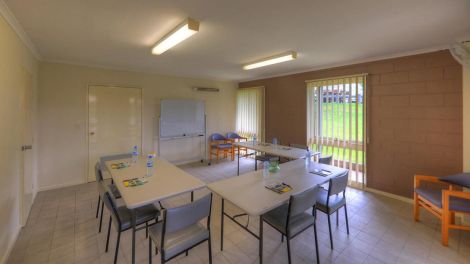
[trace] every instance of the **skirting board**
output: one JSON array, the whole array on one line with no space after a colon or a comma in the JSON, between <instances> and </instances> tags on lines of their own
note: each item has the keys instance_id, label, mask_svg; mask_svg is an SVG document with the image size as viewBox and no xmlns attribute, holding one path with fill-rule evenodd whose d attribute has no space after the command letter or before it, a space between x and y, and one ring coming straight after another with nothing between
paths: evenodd
<instances>
[{"instance_id":1,"label":"skirting board","mask_svg":"<svg viewBox=\"0 0 470 264\"><path fill-rule=\"evenodd\" d=\"M394 199L413 204L413 199L398 195L386 192L371 188L367 187L364 188L365 191L377 194Z\"/></svg>"},{"instance_id":2,"label":"skirting board","mask_svg":"<svg viewBox=\"0 0 470 264\"><path fill-rule=\"evenodd\" d=\"M61 184L46 186L40 186L38 191L44 191L57 189L61 188L68 187L76 185L85 184L86 182L81 181L79 182L65 183Z\"/></svg>"},{"instance_id":3,"label":"skirting board","mask_svg":"<svg viewBox=\"0 0 470 264\"><path fill-rule=\"evenodd\" d=\"M0 261L0 264L6 264L15 245L19 235L21 228L22 227L18 224L15 229L14 238L12 242L8 247L7 251L6 252Z\"/></svg>"}]
</instances>

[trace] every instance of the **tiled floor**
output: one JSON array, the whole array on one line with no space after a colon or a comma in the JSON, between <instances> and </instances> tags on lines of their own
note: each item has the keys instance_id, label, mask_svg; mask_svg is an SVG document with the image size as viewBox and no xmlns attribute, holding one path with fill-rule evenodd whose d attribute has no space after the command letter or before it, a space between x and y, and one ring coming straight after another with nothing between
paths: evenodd
<instances>
[{"instance_id":1,"label":"tiled floor","mask_svg":"<svg viewBox=\"0 0 470 264\"><path fill-rule=\"evenodd\" d=\"M333 226L335 249L330 250L326 216L320 213L317 224L321 263L470 263L470 232L451 231L450 247L441 246L438 222L430 214L422 212L422 222L416 223L412 221L412 205L404 202L353 189L347 191L350 235L346 234L343 214L340 215L339 227ZM9 259L9 263L112 263L116 238L116 233L112 230L109 253L105 253L105 246L108 215L106 211L103 223L103 232L98 233L98 221L95 217L97 196L95 183L91 183L39 193L34 204L28 223L21 232ZM212 224L213 257L214 263L258 263L258 245L256 240L229 220L225 221L224 251L220 252L220 197L214 196ZM182 166L183 169L207 182L234 176L236 172L236 162L223 161L209 166L194 164ZM264 257L267 264L287 263L287 252L285 243L281 243L279 234L270 227L265 225ZM313 231L308 230L294 239L291 244L294 263L315 263ZM189 257L182 255L170 263L208 263L207 242L190 251ZM131 231L126 231L122 237L119 255L119 263L130 263L131 249ZM148 248L144 230L137 234L137 263L147 263ZM189 201L189 194L166 202L167 206ZM253 161L241 159L242 171L253 170ZM257 229L258 220L250 218L250 228ZM233 206L227 205L229 211L238 212ZM204 190L196 193L196 197L208 191ZM154 263L159 263L159 257L154 257Z\"/></svg>"}]
</instances>

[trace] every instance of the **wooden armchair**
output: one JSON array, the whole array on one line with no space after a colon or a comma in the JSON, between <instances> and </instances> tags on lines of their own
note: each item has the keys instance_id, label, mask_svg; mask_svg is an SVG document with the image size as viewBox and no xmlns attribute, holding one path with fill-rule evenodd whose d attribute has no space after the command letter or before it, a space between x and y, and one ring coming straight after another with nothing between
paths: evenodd
<instances>
[{"instance_id":1,"label":"wooden armchair","mask_svg":"<svg viewBox=\"0 0 470 264\"><path fill-rule=\"evenodd\" d=\"M448 246L449 234L449 229L470 230L470 226L456 225L455 222L455 213L470 214L470 193L458 190L456 189L461 189L450 182L442 180L445 176L440 178L433 176L415 175L414 182L415 191L414 192L414 217L415 221L419 221L420 211L420 207L422 207L433 214L441 220L442 245ZM426 187L423 183L429 183L443 187L445 189L438 189Z\"/></svg>"},{"instance_id":2,"label":"wooden armchair","mask_svg":"<svg viewBox=\"0 0 470 264\"><path fill-rule=\"evenodd\" d=\"M246 141L249 140L245 137L243 137L238 134L234 132L230 132L226 134L227 141L228 139L231 143L238 142ZM245 154L247 154L247 148L245 147L234 147L234 151L237 152L237 155L240 155L239 151L240 152L244 151Z\"/></svg>"},{"instance_id":3,"label":"wooden armchair","mask_svg":"<svg viewBox=\"0 0 470 264\"><path fill-rule=\"evenodd\" d=\"M229 153L230 153L232 162L234 159L234 150L233 145L230 140L226 138L222 135L217 133L215 133L210 136L209 151L209 164L210 164L212 160L212 156L214 155L216 156L216 160L218 160L220 155L223 154L224 158L227 158L228 154Z\"/></svg>"}]
</instances>

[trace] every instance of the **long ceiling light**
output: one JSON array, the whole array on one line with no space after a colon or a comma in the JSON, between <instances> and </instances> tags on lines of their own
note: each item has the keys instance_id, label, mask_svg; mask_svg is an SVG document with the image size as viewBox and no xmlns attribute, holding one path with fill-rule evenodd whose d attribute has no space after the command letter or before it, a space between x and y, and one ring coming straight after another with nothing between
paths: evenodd
<instances>
[{"instance_id":1,"label":"long ceiling light","mask_svg":"<svg viewBox=\"0 0 470 264\"><path fill-rule=\"evenodd\" d=\"M291 52L288 52L277 55L260 60L256 62L244 65L243 68L245 70L249 70L274 64L288 61L293 60L297 58L297 53L293 51L289 51Z\"/></svg>"},{"instance_id":2,"label":"long ceiling light","mask_svg":"<svg viewBox=\"0 0 470 264\"><path fill-rule=\"evenodd\" d=\"M152 50L152 54L159 55L163 53L169 49L175 46L186 39L190 37L199 31L199 22L190 18L188 18L180 24L156 43Z\"/></svg>"}]
</instances>

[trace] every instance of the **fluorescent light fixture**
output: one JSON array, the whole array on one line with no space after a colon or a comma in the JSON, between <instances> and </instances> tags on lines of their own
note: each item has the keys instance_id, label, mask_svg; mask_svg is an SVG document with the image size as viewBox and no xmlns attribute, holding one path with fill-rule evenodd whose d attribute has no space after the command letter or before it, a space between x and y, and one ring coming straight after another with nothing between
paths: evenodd
<instances>
[{"instance_id":1,"label":"fluorescent light fixture","mask_svg":"<svg viewBox=\"0 0 470 264\"><path fill-rule=\"evenodd\" d=\"M289 51L291 52L288 52L277 55L267 58L260 60L256 62L244 65L243 68L245 70L249 70L274 64L288 61L293 60L297 58L297 53L293 51Z\"/></svg>"},{"instance_id":2,"label":"fluorescent light fixture","mask_svg":"<svg viewBox=\"0 0 470 264\"><path fill-rule=\"evenodd\" d=\"M156 43L152 50L152 54L159 55L183 41L199 31L199 22L190 18L188 18L180 24L174 29L164 37Z\"/></svg>"}]
</instances>

